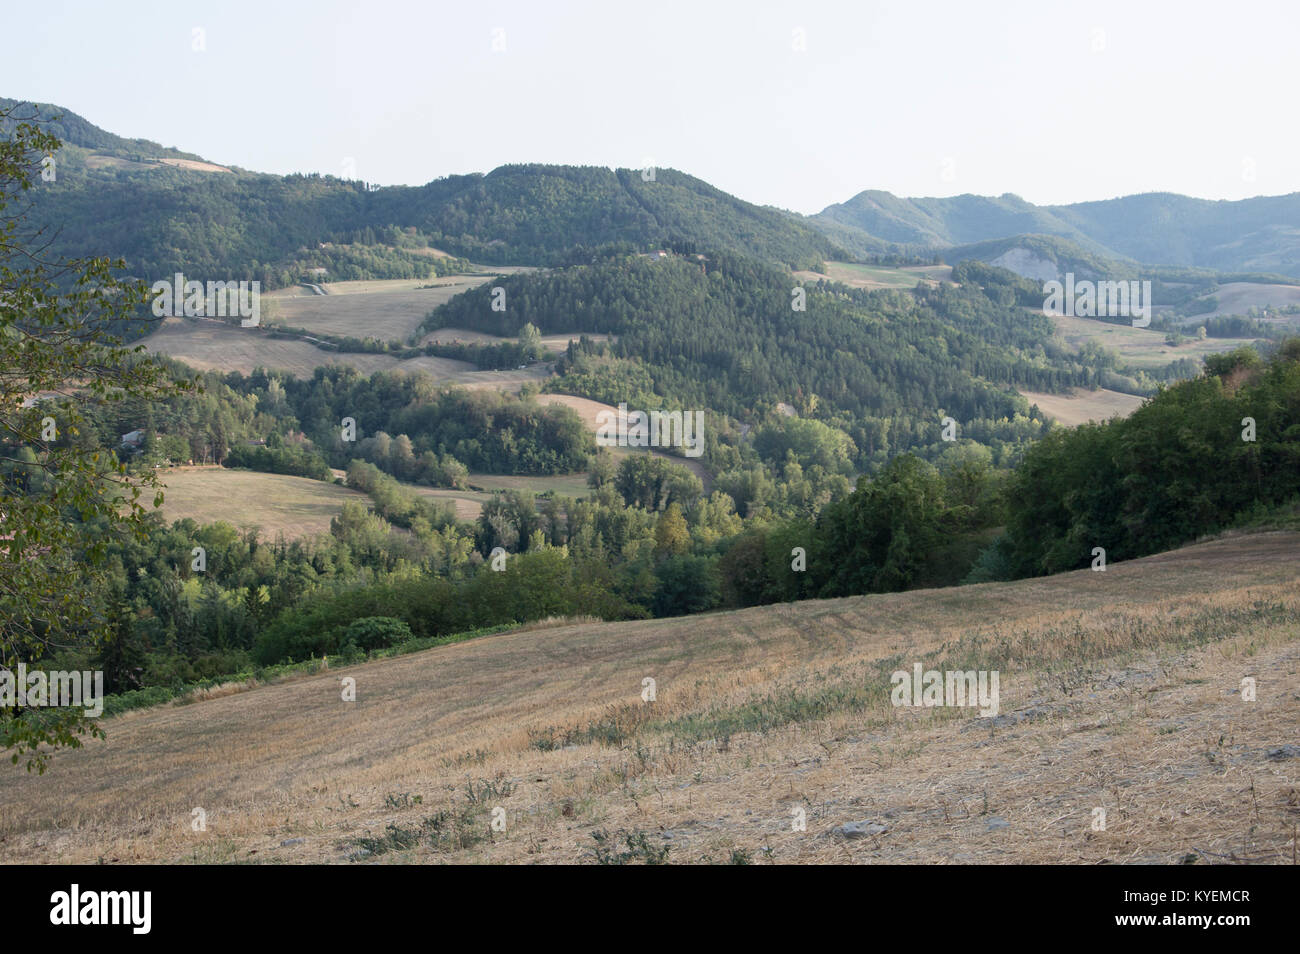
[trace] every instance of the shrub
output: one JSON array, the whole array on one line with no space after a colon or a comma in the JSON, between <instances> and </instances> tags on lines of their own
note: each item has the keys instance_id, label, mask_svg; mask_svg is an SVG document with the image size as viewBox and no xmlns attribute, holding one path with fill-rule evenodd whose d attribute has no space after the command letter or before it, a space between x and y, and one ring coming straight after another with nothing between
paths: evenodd
<instances>
[{"instance_id":1,"label":"shrub","mask_svg":"<svg viewBox=\"0 0 1300 954\"><path fill-rule=\"evenodd\" d=\"M408 625L399 618L382 617L367 617L355 620L347 626L344 635L344 644L353 643L360 649L366 652L389 647L412 639L412 633Z\"/></svg>"}]
</instances>

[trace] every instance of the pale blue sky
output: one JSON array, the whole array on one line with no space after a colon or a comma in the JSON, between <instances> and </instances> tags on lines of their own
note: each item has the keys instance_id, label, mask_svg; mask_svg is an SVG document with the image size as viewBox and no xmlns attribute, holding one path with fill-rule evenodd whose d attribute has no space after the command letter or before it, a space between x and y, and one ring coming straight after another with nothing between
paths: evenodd
<instances>
[{"instance_id":1,"label":"pale blue sky","mask_svg":"<svg viewBox=\"0 0 1300 954\"><path fill-rule=\"evenodd\" d=\"M387 184L409 183L524 161L639 167L648 159L691 173L747 200L810 213L871 187L914 196L1013 192L1038 203L1079 201L1156 190L1223 199L1300 191L1300 123L1297 119L1299 4L1295 0L1216 2L760 2L752 3L366 2L42 2L6 8L0 95L57 103L120 135L147 137L219 161L267 172L319 171ZM492 50L496 29L504 31L505 51ZM203 29L204 51L195 51L194 29ZM799 29L807 50L795 50Z\"/></svg>"}]
</instances>

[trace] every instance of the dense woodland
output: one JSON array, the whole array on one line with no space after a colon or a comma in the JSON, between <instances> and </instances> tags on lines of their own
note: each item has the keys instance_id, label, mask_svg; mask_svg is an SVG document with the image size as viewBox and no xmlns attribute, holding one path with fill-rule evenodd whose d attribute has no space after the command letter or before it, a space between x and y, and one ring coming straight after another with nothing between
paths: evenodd
<instances>
[{"instance_id":1,"label":"dense woodland","mask_svg":"<svg viewBox=\"0 0 1300 954\"><path fill-rule=\"evenodd\" d=\"M614 334L613 345L575 344L558 367L561 376L549 389L642 408L710 408L743 420L782 401L846 433L854 444L853 464L866 471L899 451L940 446L940 421L946 414L961 422L966 434L999 449L1038 437L1045 425L1013 387L1054 391L1073 386L1092 387L1106 380L1106 368L1060 351L1051 342L1051 323L1040 313L1024 308L1033 286L1000 269L973 266L961 274L962 287L947 283L910 292L866 292L829 282L801 285L786 272L716 251L710 255L616 256L596 264L508 278L493 286L504 289L505 311L492 311L492 289L485 286L457 297L432 313L425 327L453 326L512 336L527 322L544 333ZM804 295L804 310L794 308L796 290Z\"/></svg>"}]
</instances>

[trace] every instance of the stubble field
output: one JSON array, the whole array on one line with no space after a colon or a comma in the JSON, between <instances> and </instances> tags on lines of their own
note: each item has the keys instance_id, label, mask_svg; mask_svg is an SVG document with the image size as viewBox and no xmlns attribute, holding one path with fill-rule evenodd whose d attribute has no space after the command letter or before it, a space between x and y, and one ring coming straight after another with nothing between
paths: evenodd
<instances>
[{"instance_id":1,"label":"stubble field","mask_svg":"<svg viewBox=\"0 0 1300 954\"><path fill-rule=\"evenodd\" d=\"M1300 533L1274 532L1211 541L1149 558L1037 580L782 605L682 619L530 628L177 706L130 713L106 722L109 738L57 756L44 776L0 774L0 838L8 861L207 862L546 862L645 861L1170 863L1189 860L1293 863L1300 807ZM969 709L902 709L889 704L890 672L931 667L1000 670L1000 714L982 719ZM343 701L342 677L355 679L355 702ZM655 679L657 701L642 701L646 678ZM1255 702L1242 696L1246 678L1258 683ZM206 812L206 831L194 831L195 808Z\"/></svg>"}]
</instances>

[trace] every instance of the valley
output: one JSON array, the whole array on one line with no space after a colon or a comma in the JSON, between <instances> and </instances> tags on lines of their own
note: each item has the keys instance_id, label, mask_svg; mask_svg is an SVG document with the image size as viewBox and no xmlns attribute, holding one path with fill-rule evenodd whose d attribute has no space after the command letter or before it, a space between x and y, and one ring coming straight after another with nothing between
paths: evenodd
<instances>
[{"instance_id":1,"label":"valley","mask_svg":"<svg viewBox=\"0 0 1300 954\"><path fill-rule=\"evenodd\" d=\"M466 41L458 11L411 11L407 49L380 37L386 17L321 10L293 25L294 44L364 63L367 39L392 52L366 77L301 71L332 95L329 115L298 124L301 103L268 126L259 100L291 47L246 48L265 71L230 72L229 33L195 26L169 80L200 104L239 104L243 139L156 110L143 92L68 105L181 146L116 134L62 105L0 99L0 744L0 838L6 862L37 865L737 864L1294 865L1300 800L1300 194L1251 195L1232 155L1196 179L1205 144L1167 156L1177 119L1144 149L1036 157L1021 133L954 106L952 82L931 102L873 111L870 123L786 127L821 114L832 65L869 90L882 80L825 51L855 34L786 27L752 15L726 43L678 28L672 43L706 42L719 63L747 48L781 113L719 109L684 58L634 109L638 79L611 92L603 73L642 54L630 43L560 96L536 57L556 55L551 19ZM54 688L83 673L103 690L94 713L63 696L5 692L39 663ZM208 290L239 288L239 315L223 321L170 286L178 272ZM454 110L464 82L507 93L493 110ZM652 145L708 178L636 157ZM1083 32L1063 48L1105 61ZM635 33L648 44L668 17L647 17ZM781 86L818 92L792 110ZM1218 197L1144 191L1152 181ZM1061 53L1062 76L1094 78ZM1117 24L1110 64L1128 62ZM360 104L372 74L389 85ZM930 64L908 58L921 90Z\"/></svg>"}]
</instances>

